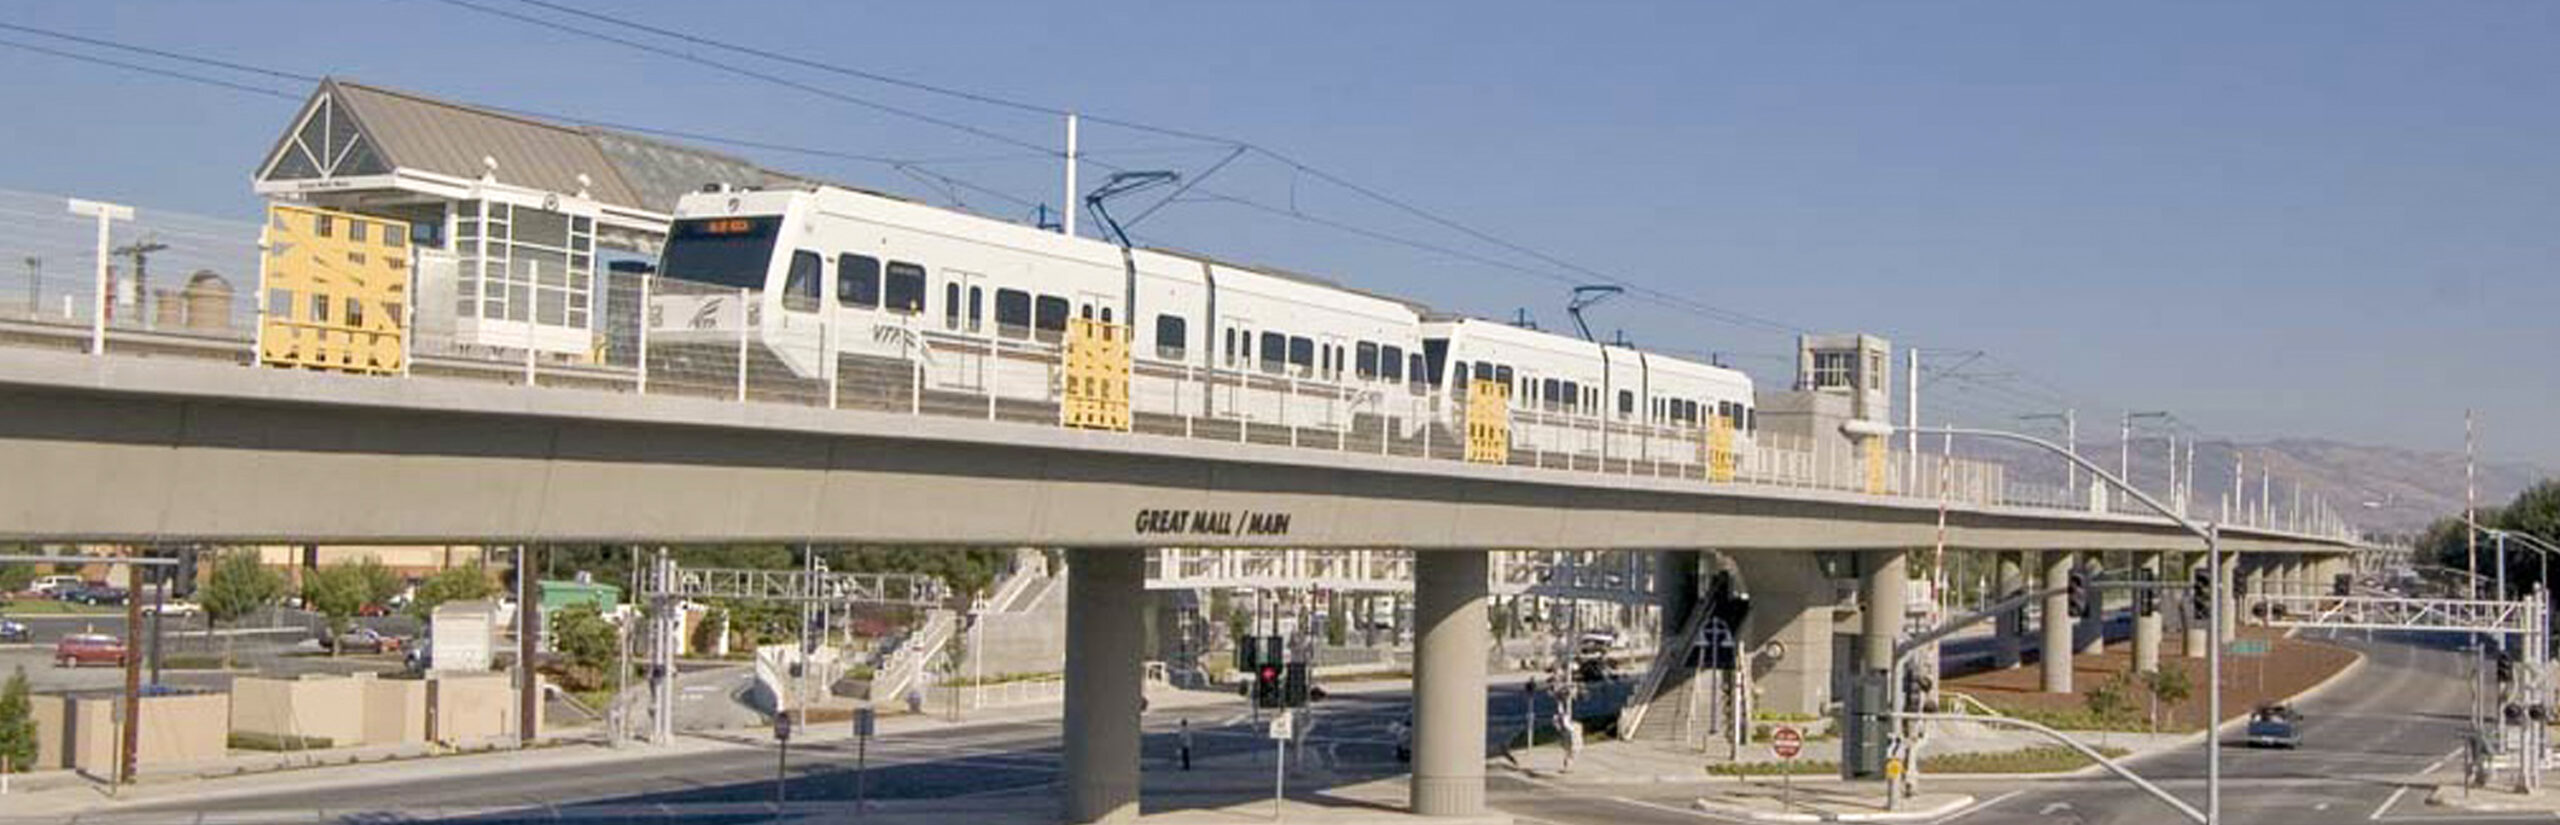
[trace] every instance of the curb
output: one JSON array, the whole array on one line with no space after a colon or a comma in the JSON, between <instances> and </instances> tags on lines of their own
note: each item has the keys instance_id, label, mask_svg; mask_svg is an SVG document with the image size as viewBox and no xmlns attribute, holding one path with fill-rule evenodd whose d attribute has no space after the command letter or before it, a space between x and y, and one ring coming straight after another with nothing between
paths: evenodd
<instances>
[{"instance_id":1,"label":"curb","mask_svg":"<svg viewBox=\"0 0 2560 825\"><path fill-rule=\"evenodd\" d=\"M1691 808L1709 815L1759 822L1813 823L1818 822L1868 822L1881 823L1933 821L1971 806L1977 801L1974 796L1959 794L1946 802L1928 809L1850 813L1806 813L1765 811L1754 808L1716 803L1703 798L1693 801Z\"/></svg>"}]
</instances>

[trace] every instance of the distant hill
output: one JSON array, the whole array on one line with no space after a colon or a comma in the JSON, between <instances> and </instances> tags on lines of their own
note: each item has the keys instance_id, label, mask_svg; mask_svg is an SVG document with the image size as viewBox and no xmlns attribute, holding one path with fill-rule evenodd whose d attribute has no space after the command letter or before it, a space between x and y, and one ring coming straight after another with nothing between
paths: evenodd
<instances>
[{"instance_id":1,"label":"distant hill","mask_svg":"<svg viewBox=\"0 0 2560 825\"><path fill-rule=\"evenodd\" d=\"M2194 513L2217 514L2222 498L2231 492L2235 451L2244 461L2244 496L2254 504L2260 497L2261 471L2271 469L2275 477L2272 492L2279 519L2288 516L2292 502L2292 480L2300 479L2306 502L2314 495L2324 496L2356 526L2379 533L2415 533L2436 518L2460 511L2464 496L2464 460L2460 452L2430 452L2317 439L2283 439L2266 442L2205 442L2195 445ZM2552 469L2527 463L2483 463L2478 468L2479 502L2484 506L2503 504L2534 482L2560 474ZM1977 444L1970 450L1960 442L1958 450L1993 455L2009 464L2011 481L2058 486L2064 481L2064 466L2058 458L2020 448ZM2166 445L2159 440L2135 441L2132 458L2134 483L2153 494L2165 487ZM2083 443L2083 456L2112 470L2121 458L2115 444L2100 446Z\"/></svg>"}]
</instances>

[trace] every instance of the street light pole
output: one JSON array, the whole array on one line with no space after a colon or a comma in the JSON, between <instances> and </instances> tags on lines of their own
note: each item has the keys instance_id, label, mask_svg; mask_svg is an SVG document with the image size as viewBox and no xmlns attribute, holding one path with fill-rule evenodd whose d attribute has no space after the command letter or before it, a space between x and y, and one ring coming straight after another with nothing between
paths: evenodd
<instances>
[{"instance_id":1,"label":"street light pole","mask_svg":"<svg viewBox=\"0 0 2560 825\"><path fill-rule=\"evenodd\" d=\"M2023 434L1967 428L1917 428L1918 433L1978 437L2028 444L2053 452L2088 470L2095 479L2118 489L2149 509L2203 540L2211 577L2209 583L2217 607L2227 584L2223 581L2218 522L2196 523L2132 486L2125 479L2113 476L2059 445ZM2208 732L2223 721L2220 682L2223 639L2221 617L2217 615L2209 624L2209 676L2213 687L2208 690ZM2221 744L2219 735L2206 736L2208 755L2206 825L2220 825ZM1852 419L1840 425L1843 433L1853 438L1888 437L1894 433L1894 427L1888 423ZM1893 691L1896 714L1900 714L1900 691Z\"/></svg>"}]
</instances>

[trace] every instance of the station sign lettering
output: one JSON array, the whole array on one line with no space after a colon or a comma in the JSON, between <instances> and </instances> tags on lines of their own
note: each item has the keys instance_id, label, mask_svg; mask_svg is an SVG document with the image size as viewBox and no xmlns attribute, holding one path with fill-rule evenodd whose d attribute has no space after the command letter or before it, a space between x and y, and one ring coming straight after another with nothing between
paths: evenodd
<instances>
[{"instance_id":1,"label":"station sign lettering","mask_svg":"<svg viewBox=\"0 0 2560 825\"><path fill-rule=\"evenodd\" d=\"M1134 522L1135 532L1142 535L1242 536L1284 536L1290 533L1291 513L1235 510L1142 509L1136 514Z\"/></svg>"}]
</instances>

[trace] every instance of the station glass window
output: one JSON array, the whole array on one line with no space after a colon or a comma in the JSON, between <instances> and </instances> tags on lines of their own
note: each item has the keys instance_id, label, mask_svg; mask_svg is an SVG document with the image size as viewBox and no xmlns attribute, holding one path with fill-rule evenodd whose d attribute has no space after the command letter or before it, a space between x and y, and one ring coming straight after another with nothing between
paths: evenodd
<instances>
[{"instance_id":1,"label":"station glass window","mask_svg":"<svg viewBox=\"0 0 2560 825\"><path fill-rule=\"evenodd\" d=\"M820 298L822 259L816 252L802 250L793 252L784 286L782 298L783 307L790 311L812 312L818 309Z\"/></svg>"},{"instance_id":2,"label":"station glass window","mask_svg":"<svg viewBox=\"0 0 2560 825\"><path fill-rule=\"evenodd\" d=\"M910 263L893 261L888 264L883 294L885 310L906 314L921 313L925 309L926 286L926 272L923 267Z\"/></svg>"},{"instance_id":3,"label":"station glass window","mask_svg":"<svg viewBox=\"0 0 2560 825\"><path fill-rule=\"evenodd\" d=\"M878 260L868 256L849 254L839 254L837 262L839 277L837 295L840 306L877 308L880 296L880 264Z\"/></svg>"},{"instance_id":4,"label":"station glass window","mask_svg":"<svg viewBox=\"0 0 2560 825\"><path fill-rule=\"evenodd\" d=\"M1044 295L1038 297L1036 304L1035 337L1040 341L1055 343L1063 340L1070 310L1070 302L1065 298Z\"/></svg>"},{"instance_id":5,"label":"station glass window","mask_svg":"<svg viewBox=\"0 0 2560 825\"><path fill-rule=\"evenodd\" d=\"M1178 360L1184 357L1187 347L1187 323L1184 318L1170 314L1158 314L1156 321L1156 351L1160 358Z\"/></svg>"},{"instance_id":6,"label":"station glass window","mask_svg":"<svg viewBox=\"0 0 2560 825\"><path fill-rule=\"evenodd\" d=\"M996 293L995 310L998 334L1005 337L1018 339L1028 337L1032 324L1031 296L1024 291L1000 288Z\"/></svg>"}]
</instances>

